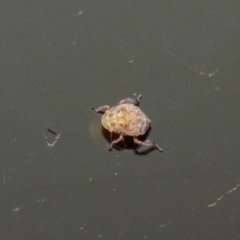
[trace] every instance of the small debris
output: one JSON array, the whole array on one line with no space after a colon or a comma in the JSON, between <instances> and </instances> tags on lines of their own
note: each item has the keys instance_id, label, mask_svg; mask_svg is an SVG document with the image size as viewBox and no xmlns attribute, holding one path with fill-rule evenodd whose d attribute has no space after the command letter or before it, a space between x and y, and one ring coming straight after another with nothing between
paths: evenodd
<instances>
[{"instance_id":1,"label":"small debris","mask_svg":"<svg viewBox=\"0 0 240 240\"><path fill-rule=\"evenodd\" d=\"M57 135L56 132L52 131L49 127L47 130L51 133L55 135Z\"/></svg>"},{"instance_id":2,"label":"small debris","mask_svg":"<svg viewBox=\"0 0 240 240\"><path fill-rule=\"evenodd\" d=\"M207 205L207 207L213 207L214 206L225 197L224 196L223 194L221 197L220 195L219 199L218 197L214 203ZM240 184L237 184L235 187L227 191L226 194L228 194L232 193L232 192L237 190L240 186Z\"/></svg>"},{"instance_id":3,"label":"small debris","mask_svg":"<svg viewBox=\"0 0 240 240\"><path fill-rule=\"evenodd\" d=\"M12 210L13 212L17 212L23 207L21 206L13 209Z\"/></svg>"}]
</instances>

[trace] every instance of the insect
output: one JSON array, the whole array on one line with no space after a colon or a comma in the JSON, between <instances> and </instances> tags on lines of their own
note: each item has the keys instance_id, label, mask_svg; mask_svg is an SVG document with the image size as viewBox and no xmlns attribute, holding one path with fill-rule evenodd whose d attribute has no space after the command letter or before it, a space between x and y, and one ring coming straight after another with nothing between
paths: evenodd
<instances>
[{"instance_id":1,"label":"insect","mask_svg":"<svg viewBox=\"0 0 240 240\"><path fill-rule=\"evenodd\" d=\"M114 145L121 141L124 143L124 136L132 136L135 144L145 146L154 147L162 152L164 149L160 148L156 142L149 140L144 141L140 141L137 137L146 133L149 128L151 121L142 111L137 105L139 104L142 97L140 94L137 99L133 99L129 98L121 100L116 107L110 107L106 105L96 108L92 107L93 110L97 112L103 112L102 120L102 124L109 132L119 134L119 137L111 142L109 150L111 150Z\"/></svg>"}]
</instances>

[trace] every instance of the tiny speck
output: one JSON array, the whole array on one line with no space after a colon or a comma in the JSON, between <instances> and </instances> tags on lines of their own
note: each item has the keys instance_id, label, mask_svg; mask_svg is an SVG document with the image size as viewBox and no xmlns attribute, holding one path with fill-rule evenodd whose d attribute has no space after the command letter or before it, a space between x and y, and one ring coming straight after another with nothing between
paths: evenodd
<instances>
[{"instance_id":1,"label":"tiny speck","mask_svg":"<svg viewBox=\"0 0 240 240\"><path fill-rule=\"evenodd\" d=\"M20 210L21 208L21 206L13 209L11 210L14 212L16 212Z\"/></svg>"}]
</instances>

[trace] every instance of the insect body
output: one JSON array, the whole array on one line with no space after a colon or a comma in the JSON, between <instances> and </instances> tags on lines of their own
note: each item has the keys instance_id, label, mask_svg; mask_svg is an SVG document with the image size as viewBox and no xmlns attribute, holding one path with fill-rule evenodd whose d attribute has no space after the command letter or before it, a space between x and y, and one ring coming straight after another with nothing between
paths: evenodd
<instances>
[{"instance_id":1,"label":"insect body","mask_svg":"<svg viewBox=\"0 0 240 240\"><path fill-rule=\"evenodd\" d=\"M137 137L146 133L149 128L151 121L142 111L137 105L138 105L142 96L140 95L136 100L128 98L121 100L117 106L111 108L107 105L96 108L91 108L97 112L104 112L102 119L102 124L107 131L116 133L120 135L117 139L111 142L110 149L111 149L113 145L119 142L124 140L124 136L133 136L133 139L136 144L141 145L158 148L157 149L162 152L163 151L156 143L150 140L147 140L143 142L138 139Z\"/></svg>"}]
</instances>

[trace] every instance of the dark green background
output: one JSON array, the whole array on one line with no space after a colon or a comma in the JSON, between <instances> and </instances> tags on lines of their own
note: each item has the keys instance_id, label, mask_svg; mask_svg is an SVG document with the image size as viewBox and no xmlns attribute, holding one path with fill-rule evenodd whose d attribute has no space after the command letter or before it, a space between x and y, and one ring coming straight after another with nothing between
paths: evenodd
<instances>
[{"instance_id":1,"label":"dark green background","mask_svg":"<svg viewBox=\"0 0 240 240\"><path fill-rule=\"evenodd\" d=\"M177 240L240 239L240 216L239 211L240 189L226 194L239 183L240 131L240 68L239 1L133 1L129 0L117 1L54 1L24 1L0 1L0 17L1 35L0 39L1 147L0 170L0 238L15 240L104 239L108 240L125 239L129 240L152 239ZM148 135L163 148L164 152L153 151L139 156L133 149L107 151L109 143L101 133L100 117L89 108L107 104L113 107L119 100L141 93L143 97L140 106L152 121L152 128ZM54 147L48 147L45 137L52 142L55 137L47 129L48 127L62 135ZM214 207L207 207L223 195L225 195Z\"/></svg>"}]
</instances>

